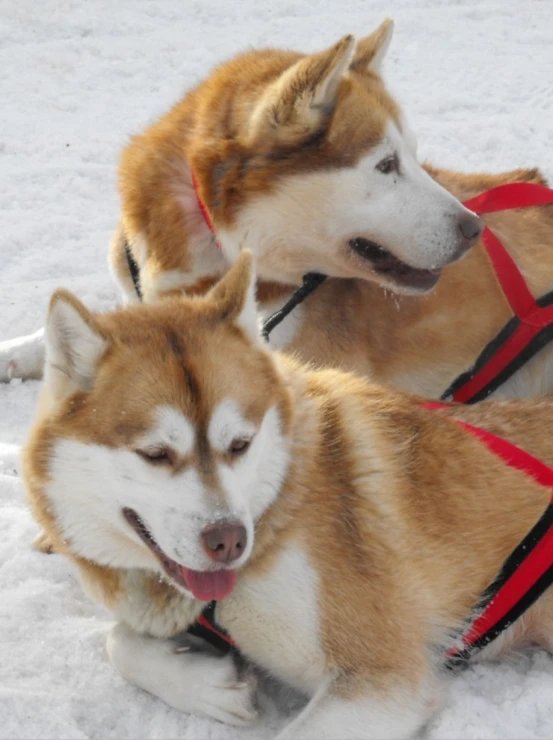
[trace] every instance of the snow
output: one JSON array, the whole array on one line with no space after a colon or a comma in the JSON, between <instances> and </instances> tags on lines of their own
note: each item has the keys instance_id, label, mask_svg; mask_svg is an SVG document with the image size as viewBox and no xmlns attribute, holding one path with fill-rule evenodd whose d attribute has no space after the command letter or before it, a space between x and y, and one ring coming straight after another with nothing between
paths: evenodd
<instances>
[{"instance_id":1,"label":"snow","mask_svg":"<svg viewBox=\"0 0 553 740\"><path fill-rule=\"evenodd\" d=\"M33 331L42 323L49 295L60 284L72 289L93 308L109 308L119 299L106 269L106 247L118 215L115 169L119 153L129 136L157 118L216 62L243 48L273 45L317 51L351 30L361 36L390 14L396 19L396 33L386 65L388 81L404 105L420 141L420 155L441 166L470 171L540 165L549 177L553 177L553 24L548 0L403 0L348 0L234 0L117 0L0 0L0 212L0 337L4 339ZM182 715L127 684L110 668L103 644L111 622L109 615L84 596L68 564L60 556L41 556L29 548L37 528L26 509L19 476L19 450L28 431L39 383L14 383L0 388L0 738L255 738L272 736L272 722L251 730L235 730L214 722ZM553 660L539 651L515 661L473 667L455 680L443 711L428 729L430 738L553 738Z\"/></svg>"}]
</instances>

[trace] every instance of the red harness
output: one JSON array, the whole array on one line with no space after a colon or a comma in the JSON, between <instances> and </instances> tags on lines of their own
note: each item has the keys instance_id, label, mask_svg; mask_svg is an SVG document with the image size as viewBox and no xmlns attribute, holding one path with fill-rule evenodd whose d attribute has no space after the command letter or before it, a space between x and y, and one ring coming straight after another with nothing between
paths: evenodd
<instances>
[{"instance_id":1,"label":"red harness","mask_svg":"<svg viewBox=\"0 0 553 740\"><path fill-rule=\"evenodd\" d=\"M215 237L215 229L208 209L204 201L200 195L198 182L196 177L193 171L191 173L193 186L200 211L203 218L208 228ZM220 249L222 248L220 242L215 238L216 245Z\"/></svg>"},{"instance_id":2,"label":"red harness","mask_svg":"<svg viewBox=\"0 0 553 740\"><path fill-rule=\"evenodd\" d=\"M486 646L517 620L543 593L553 583L553 500L550 500L545 512L524 539L505 561L498 576L486 590L476 609L476 617L461 636L459 645L448 650L446 654L446 667L454 668L465 663L474 652ZM541 485L553 491L553 469L516 445L483 429L459 420L454 422L476 437L508 465L525 473ZM446 404L427 402L422 407L430 409L450 408Z\"/></svg>"},{"instance_id":3,"label":"red harness","mask_svg":"<svg viewBox=\"0 0 553 740\"><path fill-rule=\"evenodd\" d=\"M514 316L484 349L472 368L458 377L442 395L443 400L454 400L461 403L473 403L487 397L507 380L553 338L553 291L535 300L528 288L523 276L510 255L490 228L486 227L482 235L483 242L502 290L513 312ZM465 202L465 206L479 215L505 210L553 204L553 190L538 184L521 182L501 185L491 189Z\"/></svg>"}]
</instances>

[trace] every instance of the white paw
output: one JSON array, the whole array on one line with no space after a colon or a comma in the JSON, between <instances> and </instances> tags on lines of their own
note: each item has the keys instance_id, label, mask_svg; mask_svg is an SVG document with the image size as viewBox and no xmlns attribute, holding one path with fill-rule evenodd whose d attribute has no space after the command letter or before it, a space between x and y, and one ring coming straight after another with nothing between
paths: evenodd
<instances>
[{"instance_id":1,"label":"white paw","mask_svg":"<svg viewBox=\"0 0 553 740\"><path fill-rule=\"evenodd\" d=\"M44 333L42 328L33 334L5 341L0 342L0 382L7 382L14 378L40 378L42 375L44 359Z\"/></svg>"},{"instance_id":2,"label":"white paw","mask_svg":"<svg viewBox=\"0 0 553 740\"><path fill-rule=\"evenodd\" d=\"M199 652L177 651L174 642L138 634L121 622L108 634L107 649L111 662L126 680L156 696L180 711L201 715L229 724L241 726L249 724L258 719L254 704L255 694L255 682L252 677L244 681L238 680L237 669L231 656L217 657Z\"/></svg>"},{"instance_id":3,"label":"white paw","mask_svg":"<svg viewBox=\"0 0 553 740\"><path fill-rule=\"evenodd\" d=\"M237 679L235 666L230 655L222 658L209 658L213 663L216 661L231 664L234 673L233 677L229 676L229 680L219 683L216 676L203 675L202 679L204 684L201 697L201 703L195 711L212 718L228 724L239 726L249 725L258 719L258 714L255 705L256 683L252 678L242 681Z\"/></svg>"}]
</instances>

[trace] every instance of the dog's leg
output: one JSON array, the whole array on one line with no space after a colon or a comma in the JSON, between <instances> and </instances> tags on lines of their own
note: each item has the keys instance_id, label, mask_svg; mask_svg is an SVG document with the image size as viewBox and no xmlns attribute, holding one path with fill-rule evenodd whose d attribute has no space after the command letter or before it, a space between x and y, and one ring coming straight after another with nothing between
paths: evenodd
<instances>
[{"instance_id":1,"label":"dog's leg","mask_svg":"<svg viewBox=\"0 0 553 740\"><path fill-rule=\"evenodd\" d=\"M32 334L0 342L0 382L7 382L13 378L28 379L38 379L42 378L45 353L44 332L42 328Z\"/></svg>"},{"instance_id":2,"label":"dog's leg","mask_svg":"<svg viewBox=\"0 0 553 740\"><path fill-rule=\"evenodd\" d=\"M367 684L362 688L356 687L354 694L340 686L340 682L327 681L317 692L305 708L278 736L278 740L363 740L403 740L413 737L440 704L438 688L418 690L397 689L395 693L382 694Z\"/></svg>"},{"instance_id":3,"label":"dog's leg","mask_svg":"<svg viewBox=\"0 0 553 740\"><path fill-rule=\"evenodd\" d=\"M217 657L200 652L175 652L175 642L140 635L121 622L113 628L107 639L107 650L112 664L127 681L158 697L171 706L180 711L204 716L234 725L246 725L258 718L254 706L255 685L250 681L240 681L232 656Z\"/></svg>"}]
</instances>

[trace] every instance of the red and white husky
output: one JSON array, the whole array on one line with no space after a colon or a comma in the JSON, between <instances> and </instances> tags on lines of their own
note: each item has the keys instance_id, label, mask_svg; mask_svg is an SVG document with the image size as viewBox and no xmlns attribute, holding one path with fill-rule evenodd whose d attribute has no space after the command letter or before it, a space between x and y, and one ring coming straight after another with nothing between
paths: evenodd
<instances>
[{"instance_id":1,"label":"red and white husky","mask_svg":"<svg viewBox=\"0 0 553 740\"><path fill-rule=\"evenodd\" d=\"M519 170L499 175L461 175L418 164L414 138L398 105L387 90L379 71L392 35L392 21L386 21L373 33L357 42L349 35L324 52L308 55L279 50L251 51L219 66L155 125L134 138L123 154L120 169L121 219L110 249L111 268L128 303L137 300L127 256L136 266L141 294L147 304L176 293L202 293L225 273L245 247L253 250L259 274L258 301L265 317L284 303L306 272L318 271L332 277L271 334L272 344L318 364L337 366L429 396L439 396L459 374L467 369L511 315L480 240L481 222L459 203L497 184L518 180L540 182L537 170ZM486 216L520 267L536 297L553 288L553 209L530 208ZM0 344L0 378L41 376L44 357L43 332ZM500 390L504 395L531 396L552 391L551 351L543 350Z\"/></svg>"},{"instance_id":2,"label":"red and white husky","mask_svg":"<svg viewBox=\"0 0 553 740\"><path fill-rule=\"evenodd\" d=\"M216 619L247 659L310 697L310 703L279 737L312 740L409 738L440 704L445 652L472 614L478 600L511 553L547 509L552 490L507 464L454 420L459 418L500 434L552 465L553 400L495 401L437 411L421 407L421 398L369 384L365 379L331 369L314 371L285 356L270 352L259 333L250 256L247 252L206 297L172 298L150 305L131 306L107 315L92 315L74 296L60 290L52 300L46 328L47 357L41 409L24 454L24 478L32 511L55 548L76 563L85 588L120 620L107 643L112 661L126 678L180 709L239 724L254 720L252 683L241 679L230 655L222 658L200 652L176 653L164 638L188 627L212 599L217 600ZM553 591L548 590L482 654L493 655L532 642L550 649L553 642Z\"/></svg>"}]
</instances>

